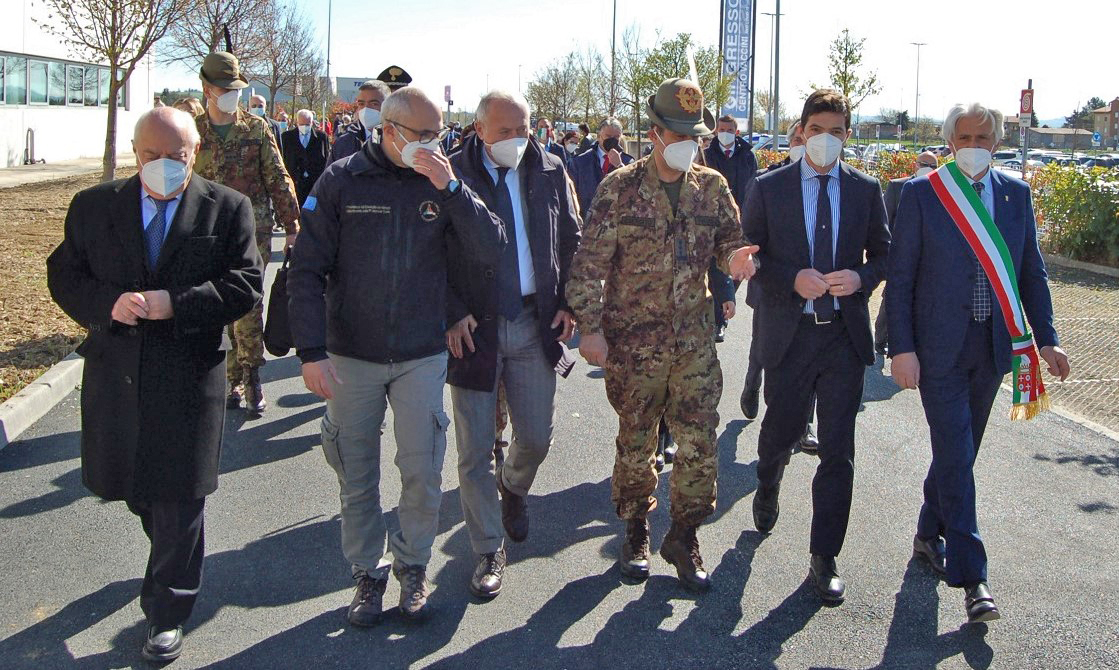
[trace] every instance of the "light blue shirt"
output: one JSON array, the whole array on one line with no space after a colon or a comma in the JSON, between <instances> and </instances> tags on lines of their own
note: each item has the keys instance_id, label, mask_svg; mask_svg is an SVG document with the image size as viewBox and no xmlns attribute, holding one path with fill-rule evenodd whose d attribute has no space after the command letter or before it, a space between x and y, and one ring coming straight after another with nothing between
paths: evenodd
<instances>
[{"instance_id":1,"label":"light blue shirt","mask_svg":"<svg viewBox=\"0 0 1119 670\"><path fill-rule=\"evenodd\" d=\"M505 183L509 191L513 207L515 231L518 250L518 261L521 291L523 296L530 295L536 293L535 279L530 246L526 227L527 213L527 207L522 193L518 170L510 169L505 174ZM492 181L496 184L498 177L497 166L490 157L487 151L483 148L482 153L483 163L489 174Z\"/></svg>"},{"instance_id":2,"label":"light blue shirt","mask_svg":"<svg viewBox=\"0 0 1119 670\"><path fill-rule=\"evenodd\" d=\"M307 148L311 136L311 132L306 133L299 133L299 140L303 148Z\"/></svg>"},{"instance_id":3,"label":"light blue shirt","mask_svg":"<svg viewBox=\"0 0 1119 670\"><path fill-rule=\"evenodd\" d=\"M819 196L820 174L810 166L807 160L803 158L800 161L800 170L805 226L809 250L809 268L814 257L814 231L816 226L817 202ZM838 243L840 218L840 161L838 160L828 173L829 177L827 193L830 201L833 266ZM813 301L808 300L803 313L814 314ZM835 310L839 310L838 298L834 298Z\"/></svg>"},{"instance_id":4,"label":"light blue shirt","mask_svg":"<svg viewBox=\"0 0 1119 670\"><path fill-rule=\"evenodd\" d=\"M158 212L153 198L141 189L141 215L143 230L146 231ZM182 198L181 192L180 194L168 202L165 213L164 231L163 238L166 240L168 230L177 210Z\"/></svg>"},{"instance_id":5,"label":"light blue shirt","mask_svg":"<svg viewBox=\"0 0 1119 670\"><path fill-rule=\"evenodd\" d=\"M987 211L991 216L993 221L994 215L994 203L993 184L991 174L991 169L989 168L982 178L977 181L969 179L971 183L980 183L984 186L980 196L981 200Z\"/></svg>"}]
</instances>

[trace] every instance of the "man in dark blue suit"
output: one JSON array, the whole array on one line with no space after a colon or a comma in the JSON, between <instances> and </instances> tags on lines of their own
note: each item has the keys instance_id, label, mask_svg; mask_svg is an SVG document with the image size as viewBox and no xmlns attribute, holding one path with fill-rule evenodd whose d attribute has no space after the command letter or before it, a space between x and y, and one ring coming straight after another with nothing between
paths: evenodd
<instances>
[{"instance_id":1,"label":"man in dark blue suit","mask_svg":"<svg viewBox=\"0 0 1119 670\"><path fill-rule=\"evenodd\" d=\"M577 155L574 161L573 177L581 211L588 211L598 186L604 176L618 168L633 162L634 158L623 151L620 142L623 129L620 121L612 116L602 120L598 133L597 143L593 148Z\"/></svg>"},{"instance_id":2,"label":"man in dark blue suit","mask_svg":"<svg viewBox=\"0 0 1119 670\"><path fill-rule=\"evenodd\" d=\"M810 95L802 109L801 126L806 142L806 158L759 177L743 212L745 236L761 248L756 278L762 289L759 314L760 358L764 369L767 410L759 436L758 489L752 506L756 529L766 534L777 524L780 483L793 443L802 435L814 393L817 399L820 462L812 484L813 512L810 547L810 578L819 597L831 605L844 601L846 584L837 574L836 561L846 533L853 489L855 420L862 398L864 368L875 361L866 297L884 277L890 240L879 182L839 161L843 145L850 135L851 108L846 96L826 88Z\"/></svg>"},{"instance_id":3,"label":"man in dark blue suit","mask_svg":"<svg viewBox=\"0 0 1119 670\"><path fill-rule=\"evenodd\" d=\"M918 520L913 550L952 586L965 587L965 608L969 622L1000 618L987 584L987 560L977 521L973 466L993 403L1003 376L1012 369L1011 339L1001 306L988 277L933 185L943 168L933 175L912 178L903 188L894 229L895 243L890 254L886 303L892 376L902 389L919 389L931 435L932 461L924 486L924 502ZM1023 310L1050 373L1065 378L1069 370L1068 358L1058 345L1045 266L1039 250L1029 186L1022 181L990 169L991 153L1003 135L1003 117L999 112L974 104L953 106L943 123L943 134L967 183L975 190L1006 244Z\"/></svg>"}]
</instances>

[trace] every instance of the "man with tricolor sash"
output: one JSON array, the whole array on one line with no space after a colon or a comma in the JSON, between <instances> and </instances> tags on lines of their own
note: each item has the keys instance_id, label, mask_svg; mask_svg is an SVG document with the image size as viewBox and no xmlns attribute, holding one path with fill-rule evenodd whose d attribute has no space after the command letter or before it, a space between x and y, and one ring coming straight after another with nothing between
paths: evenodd
<instances>
[{"instance_id":1,"label":"man with tricolor sash","mask_svg":"<svg viewBox=\"0 0 1119 670\"><path fill-rule=\"evenodd\" d=\"M1003 114L978 104L953 106L945 120L942 132L956 159L927 175L911 179L902 190L889 261L886 300L892 375L902 389L919 389L931 435L932 461L924 486L924 502L918 518L913 555L923 559L952 586L965 588L965 609L969 623L1000 618L987 582L987 557L978 529L973 467L992 406L1003 377L1013 371L1012 419L1030 419L1049 407L1039 366L1043 358L1050 374L1065 379L1069 372L1068 357L1058 345L1045 266L1039 249L1029 186L1025 182L991 169L991 154L1003 135Z\"/></svg>"}]
</instances>

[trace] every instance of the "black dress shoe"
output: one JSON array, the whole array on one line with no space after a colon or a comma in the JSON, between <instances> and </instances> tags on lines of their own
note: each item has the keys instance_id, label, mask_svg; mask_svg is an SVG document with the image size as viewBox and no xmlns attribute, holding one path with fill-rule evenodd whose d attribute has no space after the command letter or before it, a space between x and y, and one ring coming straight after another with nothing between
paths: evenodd
<instances>
[{"instance_id":1,"label":"black dress shoe","mask_svg":"<svg viewBox=\"0 0 1119 670\"><path fill-rule=\"evenodd\" d=\"M722 343L725 341L725 337L726 325L720 325L717 329L715 337L715 343Z\"/></svg>"},{"instance_id":2,"label":"black dress shoe","mask_svg":"<svg viewBox=\"0 0 1119 670\"><path fill-rule=\"evenodd\" d=\"M816 592L825 603L832 604L841 604L845 597L845 581L838 576L834 557L826 557L812 554L810 565L810 575Z\"/></svg>"},{"instance_id":3,"label":"black dress shoe","mask_svg":"<svg viewBox=\"0 0 1119 670\"><path fill-rule=\"evenodd\" d=\"M812 428L812 424L808 424L803 435L801 437L798 442L798 446L802 451L810 453L817 453L819 448L819 441Z\"/></svg>"},{"instance_id":4,"label":"black dress shoe","mask_svg":"<svg viewBox=\"0 0 1119 670\"><path fill-rule=\"evenodd\" d=\"M746 419L752 421L757 419L759 411L760 395L760 389L747 384L744 388L740 398L740 407Z\"/></svg>"},{"instance_id":5,"label":"black dress shoe","mask_svg":"<svg viewBox=\"0 0 1119 670\"><path fill-rule=\"evenodd\" d=\"M933 572L942 578L946 576L946 556L944 539L938 536L927 540L925 540L915 535L913 542L913 556L927 561Z\"/></svg>"},{"instance_id":6,"label":"black dress shoe","mask_svg":"<svg viewBox=\"0 0 1119 670\"><path fill-rule=\"evenodd\" d=\"M779 497L780 485L770 488L759 486L755 494L752 508L755 527L759 532L767 534L775 527L779 514Z\"/></svg>"},{"instance_id":7,"label":"black dress shoe","mask_svg":"<svg viewBox=\"0 0 1119 670\"><path fill-rule=\"evenodd\" d=\"M529 519L525 497L512 493L504 484L500 473L498 473L497 482L501 496L502 518L503 527L510 538L515 542L523 542L527 537L529 530Z\"/></svg>"},{"instance_id":8,"label":"black dress shoe","mask_svg":"<svg viewBox=\"0 0 1119 670\"><path fill-rule=\"evenodd\" d=\"M502 587L503 573L507 562L505 552L503 548L496 552L482 555L472 576L469 587L470 592L480 598L492 599L500 593Z\"/></svg>"},{"instance_id":9,"label":"black dress shoe","mask_svg":"<svg viewBox=\"0 0 1119 670\"><path fill-rule=\"evenodd\" d=\"M649 577L649 525L646 518L627 520L625 537L623 539L619 554L619 570L625 576L632 579L643 580Z\"/></svg>"},{"instance_id":10,"label":"black dress shoe","mask_svg":"<svg viewBox=\"0 0 1119 670\"><path fill-rule=\"evenodd\" d=\"M181 626L168 630L158 630L154 627L149 628L147 638L142 651L142 655L146 660L159 663L173 661L180 656L183 643L182 630Z\"/></svg>"},{"instance_id":11,"label":"black dress shoe","mask_svg":"<svg viewBox=\"0 0 1119 670\"><path fill-rule=\"evenodd\" d=\"M986 622L1000 619L1001 615L995 604L988 585L984 582L965 588L965 609L968 619L968 623Z\"/></svg>"}]
</instances>

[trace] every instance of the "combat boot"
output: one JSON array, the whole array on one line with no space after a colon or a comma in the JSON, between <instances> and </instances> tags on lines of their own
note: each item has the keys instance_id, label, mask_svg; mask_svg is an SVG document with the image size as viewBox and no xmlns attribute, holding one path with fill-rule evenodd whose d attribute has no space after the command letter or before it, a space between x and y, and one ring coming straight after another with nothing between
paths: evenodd
<instances>
[{"instance_id":1,"label":"combat boot","mask_svg":"<svg viewBox=\"0 0 1119 670\"><path fill-rule=\"evenodd\" d=\"M650 548L648 519L644 518L626 520L626 531L621 546L619 558L619 569L624 576L633 579L643 580L649 577L649 558Z\"/></svg>"},{"instance_id":2,"label":"combat boot","mask_svg":"<svg viewBox=\"0 0 1119 670\"><path fill-rule=\"evenodd\" d=\"M227 396L226 407L229 409L239 409L243 399L244 387L242 382L230 382L229 391Z\"/></svg>"},{"instance_id":3,"label":"combat boot","mask_svg":"<svg viewBox=\"0 0 1119 670\"><path fill-rule=\"evenodd\" d=\"M259 376L259 368L246 366L244 369L244 397L246 408L250 413L260 414L265 410L267 406Z\"/></svg>"},{"instance_id":4,"label":"combat boot","mask_svg":"<svg viewBox=\"0 0 1119 670\"><path fill-rule=\"evenodd\" d=\"M660 554L665 560L676 567L679 579L686 588L693 591L707 591L710 587L709 577L704 567L700 553L698 539L696 533L698 526L686 526L674 520L661 545Z\"/></svg>"}]
</instances>

